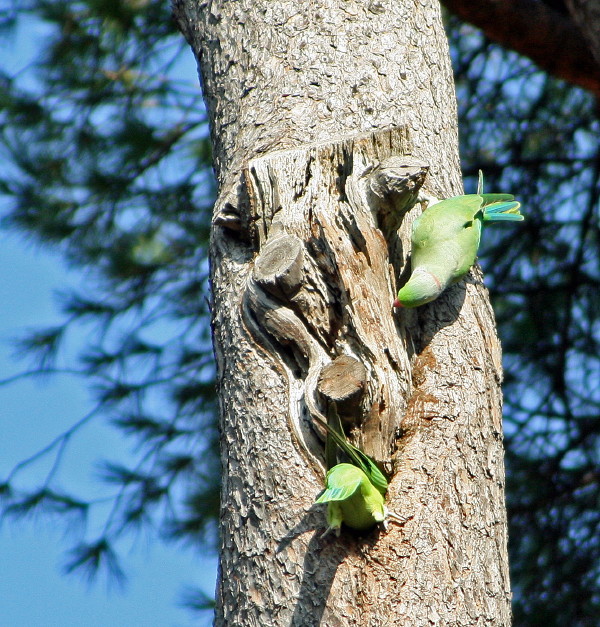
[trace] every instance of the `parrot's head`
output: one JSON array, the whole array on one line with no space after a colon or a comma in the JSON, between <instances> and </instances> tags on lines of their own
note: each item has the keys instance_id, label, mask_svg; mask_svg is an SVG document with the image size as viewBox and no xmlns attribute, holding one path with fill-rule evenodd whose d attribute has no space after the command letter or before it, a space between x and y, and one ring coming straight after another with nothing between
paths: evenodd
<instances>
[{"instance_id":1,"label":"parrot's head","mask_svg":"<svg viewBox=\"0 0 600 627\"><path fill-rule=\"evenodd\" d=\"M438 297L443 290L442 284L433 274L421 267L417 267L412 274L409 280L400 290L397 298L392 305L395 307L403 307L410 308L417 307L432 301Z\"/></svg>"}]
</instances>

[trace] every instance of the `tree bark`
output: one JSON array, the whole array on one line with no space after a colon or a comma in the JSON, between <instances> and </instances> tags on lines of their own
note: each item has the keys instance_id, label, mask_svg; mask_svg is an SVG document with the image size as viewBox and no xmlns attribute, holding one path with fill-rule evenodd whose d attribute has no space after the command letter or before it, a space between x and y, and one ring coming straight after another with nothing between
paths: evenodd
<instances>
[{"instance_id":1,"label":"tree bark","mask_svg":"<svg viewBox=\"0 0 600 627\"><path fill-rule=\"evenodd\" d=\"M478 270L431 304L413 311L392 311L399 277L406 272L410 225L422 208L414 203L421 185L440 198L462 193L457 146L456 109L448 51L437 1L251 0L208 2L177 0L174 12L197 57L210 121L219 194L215 207L211 248L214 335L221 417L223 479L217 625L508 625L510 621L501 419L500 354L491 307ZM384 464L392 476L387 505L405 522L359 535L343 530L341 537L321 537L326 525L323 508L312 504L324 485L324 447L314 420L335 400L352 440Z\"/></svg>"}]
</instances>

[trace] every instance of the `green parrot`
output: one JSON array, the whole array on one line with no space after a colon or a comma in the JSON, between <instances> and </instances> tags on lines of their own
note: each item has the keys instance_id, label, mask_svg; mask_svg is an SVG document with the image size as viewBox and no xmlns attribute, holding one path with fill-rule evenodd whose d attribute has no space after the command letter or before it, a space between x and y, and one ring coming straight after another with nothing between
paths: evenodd
<instances>
[{"instance_id":1,"label":"green parrot","mask_svg":"<svg viewBox=\"0 0 600 627\"><path fill-rule=\"evenodd\" d=\"M333 530L339 535L342 522L353 529L364 530L386 520L387 512L384 495L375 487L367 475L361 468L349 463L341 463L336 465L327 472L326 481L326 489L316 501L316 503L328 503L327 516L328 528L324 535Z\"/></svg>"},{"instance_id":2,"label":"green parrot","mask_svg":"<svg viewBox=\"0 0 600 627\"><path fill-rule=\"evenodd\" d=\"M388 481L373 459L348 442L344 436L337 412L333 407L334 420L329 416L334 428L316 416L315 419L327 430L328 438L327 448L331 451L330 440L344 453L351 463L338 463L329 469L326 476L326 487L315 503L328 503L327 516L328 527L323 536L332 531L339 535L342 522L353 529L365 530L381 522L385 523L389 513L385 505L385 496L388 486Z\"/></svg>"},{"instance_id":3,"label":"green parrot","mask_svg":"<svg viewBox=\"0 0 600 627\"><path fill-rule=\"evenodd\" d=\"M450 285L460 280L469 270L475 261L483 225L495 221L521 221L525 218L519 212L520 203L514 200L514 196L509 194L483 194L483 176L480 170L477 194L456 196L431 205L413 222L411 258L412 273L408 281L400 290L393 307L417 307L434 300Z\"/></svg>"}]
</instances>

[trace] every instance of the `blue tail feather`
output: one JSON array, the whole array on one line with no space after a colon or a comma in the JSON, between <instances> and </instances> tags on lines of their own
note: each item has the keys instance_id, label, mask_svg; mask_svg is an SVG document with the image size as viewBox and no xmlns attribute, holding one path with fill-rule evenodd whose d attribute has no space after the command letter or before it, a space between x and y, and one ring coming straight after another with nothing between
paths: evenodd
<instances>
[{"instance_id":1,"label":"blue tail feather","mask_svg":"<svg viewBox=\"0 0 600 627\"><path fill-rule=\"evenodd\" d=\"M520 221L524 220L524 216L521 215L519 211L520 203L516 201L509 202L496 202L483 208L483 221Z\"/></svg>"},{"instance_id":2,"label":"blue tail feather","mask_svg":"<svg viewBox=\"0 0 600 627\"><path fill-rule=\"evenodd\" d=\"M482 198L481 213L484 221L521 221L525 219L519 212L520 203L514 200L514 196L510 194L483 194L483 172L479 170L477 193Z\"/></svg>"}]
</instances>

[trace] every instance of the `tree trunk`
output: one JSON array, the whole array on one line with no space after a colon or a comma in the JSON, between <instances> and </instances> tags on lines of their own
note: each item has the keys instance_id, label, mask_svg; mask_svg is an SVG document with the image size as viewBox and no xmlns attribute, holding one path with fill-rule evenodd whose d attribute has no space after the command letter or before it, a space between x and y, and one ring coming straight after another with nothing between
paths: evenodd
<instances>
[{"instance_id":1,"label":"tree trunk","mask_svg":"<svg viewBox=\"0 0 600 627\"><path fill-rule=\"evenodd\" d=\"M508 625L510 621L501 419L500 354L491 307L478 269L429 306L394 312L391 305L407 260L410 225L422 207L413 205L421 184L439 198L462 193L457 148L456 110L448 51L437 1L253 0L210 2L176 0L176 16L197 57L210 121L219 194L215 209L211 253L214 308L214 335L221 415L223 479L217 625ZM359 535L343 529L341 537L321 537L326 525L323 507L312 504L323 487L323 444L312 417L325 413L334 400L354 442L383 463L392 476L387 505L405 522Z\"/></svg>"}]
</instances>

